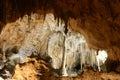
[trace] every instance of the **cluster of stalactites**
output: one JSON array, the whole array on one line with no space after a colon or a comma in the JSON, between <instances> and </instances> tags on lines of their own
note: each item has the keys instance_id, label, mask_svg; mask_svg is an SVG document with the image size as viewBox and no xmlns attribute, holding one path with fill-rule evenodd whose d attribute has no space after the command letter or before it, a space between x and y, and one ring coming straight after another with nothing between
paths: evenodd
<instances>
[{"instance_id":1,"label":"cluster of stalactites","mask_svg":"<svg viewBox=\"0 0 120 80\"><path fill-rule=\"evenodd\" d=\"M73 32L71 29L67 28L68 30L69 31L65 34L64 30L65 30L63 26L62 26L58 28L62 28L60 30L58 29L53 28L55 29L53 29L55 32L49 36L48 47L48 56L50 56L51 60L51 64L54 69L61 69L62 66L62 76L77 76L77 75L79 71L82 72L84 68L83 66L87 66L92 67L99 70L100 71L101 71L101 67L99 66L103 65L107 58L107 52L103 50L101 50L97 51L89 48L85 39L83 35L82 34ZM79 65L79 69L78 70L74 69Z\"/></svg>"},{"instance_id":2,"label":"cluster of stalactites","mask_svg":"<svg viewBox=\"0 0 120 80\"><path fill-rule=\"evenodd\" d=\"M65 49L64 56L63 71L63 76L77 76L77 74L80 70L80 72L82 72L84 68L83 66L89 66L95 68L95 66L97 66L99 70L100 72L101 70L100 66L103 65L107 58L107 52L103 50L98 51L98 55L97 56L97 51L89 48L85 39L82 34L78 33L76 33L72 32L69 28L68 31L65 37ZM78 68L79 66L79 70L78 72L75 68Z\"/></svg>"},{"instance_id":3,"label":"cluster of stalactites","mask_svg":"<svg viewBox=\"0 0 120 80\"><path fill-rule=\"evenodd\" d=\"M62 75L65 76L74 76L78 73L72 74L73 73L74 73L73 69L75 68L78 63L81 71L82 69L83 71L83 65L88 65L92 66L96 65L100 66L101 64L100 65L100 60L102 61L103 60L96 55L96 51L89 48L85 39L82 35L83 34L72 32L72 30L67 27L68 30L66 34L65 31L65 24L60 18L59 21L54 18L53 14L47 14L45 18L45 20L43 16L36 14L31 14L31 16L29 16L25 15L23 18L19 18L16 22L7 24L5 28L3 30L0 35L0 40L2 44L0 44L1 52L3 54L3 58L0 59L0 69L2 69L6 66L10 66L7 64L14 66L19 63L24 63L27 57L31 56L32 54L35 55L40 55L42 58L45 57L49 56L51 65L54 69L62 69ZM99 71L100 69L100 67L99 66Z\"/></svg>"}]
</instances>

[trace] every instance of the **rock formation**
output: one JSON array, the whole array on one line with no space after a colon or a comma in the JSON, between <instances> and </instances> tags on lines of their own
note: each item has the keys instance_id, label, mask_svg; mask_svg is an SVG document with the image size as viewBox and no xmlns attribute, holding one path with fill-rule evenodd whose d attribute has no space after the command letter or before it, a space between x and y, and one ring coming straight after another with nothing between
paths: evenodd
<instances>
[{"instance_id":1,"label":"rock formation","mask_svg":"<svg viewBox=\"0 0 120 80\"><path fill-rule=\"evenodd\" d=\"M39 54L40 57L52 63L53 68L62 68L60 69L65 68L65 67L68 57L62 56L67 54L65 45L63 46L63 45L67 38L67 34L69 33L68 27L72 32L74 34L75 32L75 34L79 33L83 35L85 39L88 47L93 50L89 51L92 53L97 53L95 54L90 54L88 55L94 56L98 53L95 52L101 50L106 50L108 54L108 58L105 64L108 70L114 70L118 72L120 72L119 68L120 64L120 47L119 43L120 39L120 1L118 0L64 0L19 0L21 1L15 0L10 1L8 0L1 0L0 3L0 64L0 69L3 69L3 72L9 74L9 70L12 74L14 68L16 64L25 62L26 57L33 55L35 56ZM55 57L56 56L51 56L51 54L47 54L47 52L52 50L47 50L48 46L55 42L61 42L62 46L61 44L55 43L54 49L62 50L62 48L65 53L66 54L61 54L60 63L61 67L55 64L57 60L56 58L54 62L51 58ZM85 60L81 58L81 65L85 63ZM93 62L87 62L91 65L93 65L95 60L91 61ZM51 13L54 15L49 15L47 14ZM60 36L59 38L55 37L53 36ZM76 45L79 44L78 40L76 44ZM7 76L11 78L12 75ZM63 62L61 58L61 56L63 58ZM61 26L64 28L59 28ZM73 44L75 40L73 39ZM58 55L57 57L60 55L60 54L56 54ZM61 64L64 64L63 67ZM8 70L6 70L6 66L7 68ZM82 56L84 55L79 54ZM82 48L81 46L80 49ZM66 63L65 61L66 58ZM9 65L10 67L7 66ZM81 68L83 67L82 65Z\"/></svg>"},{"instance_id":2,"label":"rock formation","mask_svg":"<svg viewBox=\"0 0 120 80\"><path fill-rule=\"evenodd\" d=\"M85 66L86 67L93 67L94 71L96 69L95 66L99 68L99 70L101 70L100 66L104 64L105 61L105 59L101 65L99 60L103 60L101 59L105 57L104 56L103 54L102 58L99 58L99 53L97 57L97 51L89 48L85 39L83 35L78 32L77 33L73 31L68 27L67 28L67 33L65 33L65 23L60 21L62 20L60 18L59 22L55 19L53 14L47 14L45 18L41 15L37 14L31 14L31 16L26 15L22 18L20 18L15 22L7 24L3 30L2 31L0 36L1 38L1 62L0 69L4 71L7 71L6 74L8 78L11 78L15 68L16 64L22 64L26 62L27 57L39 56L40 58L45 60L49 62L50 66L52 69L54 75L57 76L77 76L78 73L82 73ZM2 75L2 76L6 77L3 75Z\"/></svg>"},{"instance_id":3,"label":"rock formation","mask_svg":"<svg viewBox=\"0 0 120 80\"><path fill-rule=\"evenodd\" d=\"M76 31L81 32L84 36L86 38L87 42L91 48L100 49L108 49L110 54L109 57L111 57L112 60L119 60L119 46L120 37L119 32L120 28L120 9L119 11L120 5L120 1L118 0L113 1L109 0L69 0L70 1L64 0L60 0L62 1L56 0L50 0L52 1L46 0L34 0L36 1L29 0L23 1L25 0L20 1L12 0L14 1L2 0L1 0L0 5L0 9L1 13L0 18L0 31L4 27L6 23L17 20L17 18L18 18L25 15L26 14L31 15L32 12L36 12L45 16L48 13L52 12L55 16L55 18L60 18L65 21L65 25L70 24L72 25L71 28ZM115 56L116 58L113 57ZM89 38L90 37L92 38Z\"/></svg>"}]
</instances>

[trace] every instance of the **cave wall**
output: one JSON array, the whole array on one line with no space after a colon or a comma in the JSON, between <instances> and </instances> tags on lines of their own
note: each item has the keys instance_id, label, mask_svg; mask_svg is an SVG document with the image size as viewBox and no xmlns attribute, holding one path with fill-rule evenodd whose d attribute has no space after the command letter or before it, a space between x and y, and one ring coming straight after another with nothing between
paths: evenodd
<instances>
[{"instance_id":1,"label":"cave wall","mask_svg":"<svg viewBox=\"0 0 120 80\"><path fill-rule=\"evenodd\" d=\"M0 5L0 11L1 9L0 15L0 21L5 24L8 22L15 21L17 18L26 14L31 14L31 12L35 12L46 15L46 13L53 12L56 17L58 17L62 18L62 19L67 21L70 17L75 18L81 18L83 22L85 20L90 20L94 23L98 22L102 22L99 20L103 20L104 23L104 20L107 25L110 21L112 26L114 24L118 26L120 25L119 20L120 22L120 9L119 11L120 5L120 1L118 0L86 0L68 0L70 1L64 0L50 0L52 1L46 0L20 0L22 1L14 0L11 1L7 0L1 0Z\"/></svg>"},{"instance_id":2,"label":"cave wall","mask_svg":"<svg viewBox=\"0 0 120 80\"><path fill-rule=\"evenodd\" d=\"M14 68L17 64L21 63L19 64L25 63L27 57L38 57L39 59L43 59L47 61L50 65L48 65L52 68L52 72L53 72L56 77L56 75L58 76L62 75L67 76L77 76L79 72L79 69L81 72L79 73L82 73L84 69L84 68L82 65L89 67L90 66L94 68L94 66L99 67L101 67L97 64L96 57L97 55L95 50L89 48L83 35L77 32L72 31L68 26L67 30L68 30L66 34L65 33L65 23L61 21L61 19L58 20L60 21L54 19L54 15L52 14L47 14L45 18L45 20L43 15L41 15L34 13L35 14L31 14L31 16L26 15L22 18L17 19L15 22L9 23L8 23L2 31L0 35L1 44L0 45L0 72L2 73L0 76L6 76L2 75L5 70L6 70L11 73L9 74L6 73L6 75L10 75L8 76L12 77L12 72L14 72ZM106 60L108 58L103 55L102 58ZM105 63L100 60L101 64L100 63L101 66ZM103 70L103 68L99 68L102 70ZM76 68L77 66L77 70Z\"/></svg>"},{"instance_id":3,"label":"cave wall","mask_svg":"<svg viewBox=\"0 0 120 80\"><path fill-rule=\"evenodd\" d=\"M6 24L6 23L15 21L17 18L21 17L26 14L30 15L33 11L33 13L36 12L40 14L44 14L44 16L48 13L52 12L55 16L56 20L57 18L61 18L64 21L66 25L71 27L74 31L81 32L85 37L90 47L96 49L106 49L109 51L111 59L116 60L120 60L119 58L120 50L119 52L120 43L119 45L120 37L120 31L119 33L120 27L120 1L118 0L68 0L33 0L19 0L21 1L15 0L10 1L8 0L1 0L0 3L0 31ZM113 57L113 55L115 56L117 57Z\"/></svg>"},{"instance_id":4,"label":"cave wall","mask_svg":"<svg viewBox=\"0 0 120 80\"><path fill-rule=\"evenodd\" d=\"M119 43L120 37L118 29L119 31L119 27L115 30L112 28L114 27L104 26L106 24L103 24L103 26L99 26L102 24L98 25L97 23L95 26L95 23L91 23L91 21L85 21L83 24L82 20L78 19L79 20L75 19L77 20L73 19L70 19L69 24L70 24L69 27L76 32L79 32L83 34L90 48L98 50L100 49L100 50L104 49L108 51L109 55L109 57L113 60L119 60L119 56L120 52ZM91 27L94 26L96 27ZM74 24L75 23L77 24Z\"/></svg>"}]
</instances>

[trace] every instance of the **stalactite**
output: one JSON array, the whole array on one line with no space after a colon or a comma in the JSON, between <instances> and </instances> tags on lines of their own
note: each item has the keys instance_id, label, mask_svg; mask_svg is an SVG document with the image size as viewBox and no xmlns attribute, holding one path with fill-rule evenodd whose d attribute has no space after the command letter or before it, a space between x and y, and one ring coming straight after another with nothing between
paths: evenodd
<instances>
[{"instance_id":1,"label":"stalactite","mask_svg":"<svg viewBox=\"0 0 120 80\"><path fill-rule=\"evenodd\" d=\"M60 19L61 18L55 19L53 14L47 14L44 20L44 15L40 16L42 15L34 14L34 13L30 15L32 16L25 15L23 18L19 18L15 23L13 23L6 25L6 27L2 32L0 35L0 36L4 42L0 45L2 49L2 53L4 57L0 60L1 66L0 64L0 69L4 69L5 65L14 66L17 64L26 62L26 58L34 55L35 56L39 56L43 59L45 59L48 57L49 57L49 61L48 62L50 63L53 70L54 75L59 76L72 76L74 77L78 75L78 73L82 73L84 71L84 67L91 67L98 66L99 70L103 68L99 67L105 63L103 61L102 64L98 64L105 59L98 58L96 61L96 56L99 56L99 53L98 55L96 54L96 50L90 49L83 35L79 33L75 32L72 31L67 24L68 24L68 21L64 22ZM16 49L16 51L13 50ZM10 26L11 28L8 27Z\"/></svg>"}]
</instances>

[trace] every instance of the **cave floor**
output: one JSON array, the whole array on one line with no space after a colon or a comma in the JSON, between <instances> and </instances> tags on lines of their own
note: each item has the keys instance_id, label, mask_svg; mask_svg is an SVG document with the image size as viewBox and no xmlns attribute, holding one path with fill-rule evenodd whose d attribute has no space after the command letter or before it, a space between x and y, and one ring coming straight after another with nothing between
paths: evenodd
<instances>
[{"instance_id":1,"label":"cave floor","mask_svg":"<svg viewBox=\"0 0 120 80\"><path fill-rule=\"evenodd\" d=\"M120 80L120 73L111 72L107 73L99 72L95 72L89 69L84 69L84 73L80 75L79 75L76 77L61 77L57 78L59 77L54 77L51 73L51 71L49 67L48 66L49 64L42 60L38 60L37 58L37 60L34 58L27 58L26 63L21 65L17 65L16 67L14 76L13 76L12 80Z\"/></svg>"}]
</instances>

